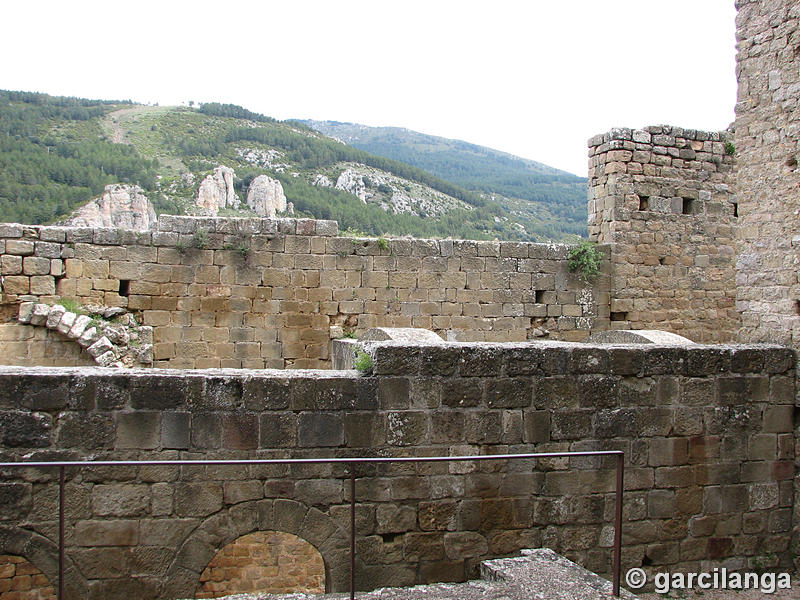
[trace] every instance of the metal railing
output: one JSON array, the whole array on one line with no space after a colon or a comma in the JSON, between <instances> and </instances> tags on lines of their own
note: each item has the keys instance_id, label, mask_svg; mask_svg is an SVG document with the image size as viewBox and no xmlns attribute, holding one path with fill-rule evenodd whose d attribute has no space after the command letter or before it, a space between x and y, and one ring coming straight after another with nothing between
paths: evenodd
<instances>
[{"instance_id":1,"label":"metal railing","mask_svg":"<svg viewBox=\"0 0 800 600\"><path fill-rule=\"evenodd\" d=\"M65 523L65 468L74 468L106 466L110 467L151 466L177 466L297 464L344 464L349 468L350 492L350 599L355 599L356 481L355 465L364 464L422 462L449 462L562 458L602 456L616 456L615 516L614 529L612 595L620 597L622 503L624 470L624 453L620 451L579 451L575 452L556 452L465 456L342 458L259 459L161 460L103 461L26 461L0 463L0 469L11 468L59 468L58 543L58 600L64 600Z\"/></svg>"}]
</instances>

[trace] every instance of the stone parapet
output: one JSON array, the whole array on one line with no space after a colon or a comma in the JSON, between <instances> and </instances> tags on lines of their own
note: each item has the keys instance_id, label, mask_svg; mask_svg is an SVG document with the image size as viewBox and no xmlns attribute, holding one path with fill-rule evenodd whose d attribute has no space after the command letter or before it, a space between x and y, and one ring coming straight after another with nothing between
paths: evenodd
<instances>
[{"instance_id":1,"label":"stone parapet","mask_svg":"<svg viewBox=\"0 0 800 600\"><path fill-rule=\"evenodd\" d=\"M111 459L402 456L443 456L558 451L623 450L626 464L622 568L699 571L713 567L789 566L795 463L795 352L772 345L726 346L591 345L560 342L515 344L447 343L420 345L388 341L363 343L374 359L373 376L363 377L352 371L307 371L0 368L0 440L6 460L72 458ZM90 588L89 597L111 597L132 584L139 596L171 598L193 596L204 570L223 547L254 531L282 531L303 538L318 549L328 566L326 590L345 590L349 476L344 466L273 467L133 468L111 472L91 469L68 473L68 560L98 568L70 571L75 589ZM360 469L357 473L358 589L475 578L479 562L533 546L548 546L595 572L610 573L615 464L603 458L469 464L400 464ZM20 545L0 551L21 556L39 531L52 531L56 483L52 475L28 469L3 475L3 522L33 527L18 532ZM134 560L134 556L165 557L151 563ZM36 564L53 581L48 563ZM110 571L108 556L119 557ZM121 576L136 568L134 579Z\"/></svg>"}]
</instances>

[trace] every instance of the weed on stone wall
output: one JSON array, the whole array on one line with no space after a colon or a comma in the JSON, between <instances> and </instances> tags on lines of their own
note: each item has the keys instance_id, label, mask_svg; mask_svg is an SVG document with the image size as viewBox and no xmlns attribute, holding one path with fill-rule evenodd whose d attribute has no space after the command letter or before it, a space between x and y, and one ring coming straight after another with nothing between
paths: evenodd
<instances>
[{"instance_id":1,"label":"weed on stone wall","mask_svg":"<svg viewBox=\"0 0 800 600\"><path fill-rule=\"evenodd\" d=\"M568 267L570 272L577 273L582 280L588 283L594 280L599 273L600 265L602 258L602 254L597 248L596 244L587 240L570 250L568 257L569 263Z\"/></svg>"},{"instance_id":2,"label":"weed on stone wall","mask_svg":"<svg viewBox=\"0 0 800 600\"><path fill-rule=\"evenodd\" d=\"M356 350L356 354L355 358L354 365L357 371L363 375L371 374L373 367L373 360L371 356L367 353L361 350Z\"/></svg>"}]
</instances>

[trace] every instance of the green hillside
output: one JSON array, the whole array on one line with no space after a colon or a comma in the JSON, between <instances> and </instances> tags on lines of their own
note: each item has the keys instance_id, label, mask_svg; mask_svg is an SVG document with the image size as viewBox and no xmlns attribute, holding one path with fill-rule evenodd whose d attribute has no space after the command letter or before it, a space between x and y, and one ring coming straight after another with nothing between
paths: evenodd
<instances>
[{"instance_id":1,"label":"green hillside","mask_svg":"<svg viewBox=\"0 0 800 600\"><path fill-rule=\"evenodd\" d=\"M305 124L321 132L367 152L391 158L426 170L441 178L470 190L489 196L528 201L539 206L538 215L546 214L552 218L554 227L561 227L560 231L586 235L586 179L537 162L466 142L434 136L396 127L370 127L358 124L308 120ZM512 203L508 208L515 206L517 211L526 209L524 203ZM536 216L537 207L526 207Z\"/></svg>"},{"instance_id":2,"label":"green hillside","mask_svg":"<svg viewBox=\"0 0 800 600\"><path fill-rule=\"evenodd\" d=\"M352 229L376 235L405 235L478 239L563 239L565 234L581 233L556 219L546 204L520 200L499 203L476 187L471 191L454 179L442 177L420 167L340 143L296 121L281 122L234 105L208 103L196 108L147 106L123 102L78 99L19 92L0 92L0 220L42 224L62 219L81 204L100 195L105 184L123 182L141 185L159 213L198 214L194 203L201 180L220 164L235 169L235 186L243 200L249 184L260 173L279 179L298 216L337 219L342 229ZM248 214L247 210L232 212L229 208L224 214Z\"/></svg>"},{"instance_id":3,"label":"green hillside","mask_svg":"<svg viewBox=\"0 0 800 600\"><path fill-rule=\"evenodd\" d=\"M154 187L156 163L143 157L130 146L114 144L102 138L99 122L109 111L122 107L124 103L48 96L39 94L0 91L0 220L28 223L42 223L64 215L87 200L100 194L106 184L118 182L137 183L150 190Z\"/></svg>"}]
</instances>

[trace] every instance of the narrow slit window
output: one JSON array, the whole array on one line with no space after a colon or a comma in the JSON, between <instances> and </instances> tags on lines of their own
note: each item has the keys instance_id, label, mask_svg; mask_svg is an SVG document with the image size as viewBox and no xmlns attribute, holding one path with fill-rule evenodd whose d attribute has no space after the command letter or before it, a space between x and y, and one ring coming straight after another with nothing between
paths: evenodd
<instances>
[{"instance_id":1,"label":"narrow slit window","mask_svg":"<svg viewBox=\"0 0 800 600\"><path fill-rule=\"evenodd\" d=\"M686 215L695 214L695 204L694 199L688 198L682 198L682 214Z\"/></svg>"},{"instance_id":2,"label":"narrow slit window","mask_svg":"<svg viewBox=\"0 0 800 600\"><path fill-rule=\"evenodd\" d=\"M124 297L129 297L130 280L119 280L119 286L118 295Z\"/></svg>"},{"instance_id":3,"label":"narrow slit window","mask_svg":"<svg viewBox=\"0 0 800 600\"><path fill-rule=\"evenodd\" d=\"M649 196L640 196L639 199L639 211L644 211L649 210Z\"/></svg>"}]
</instances>

